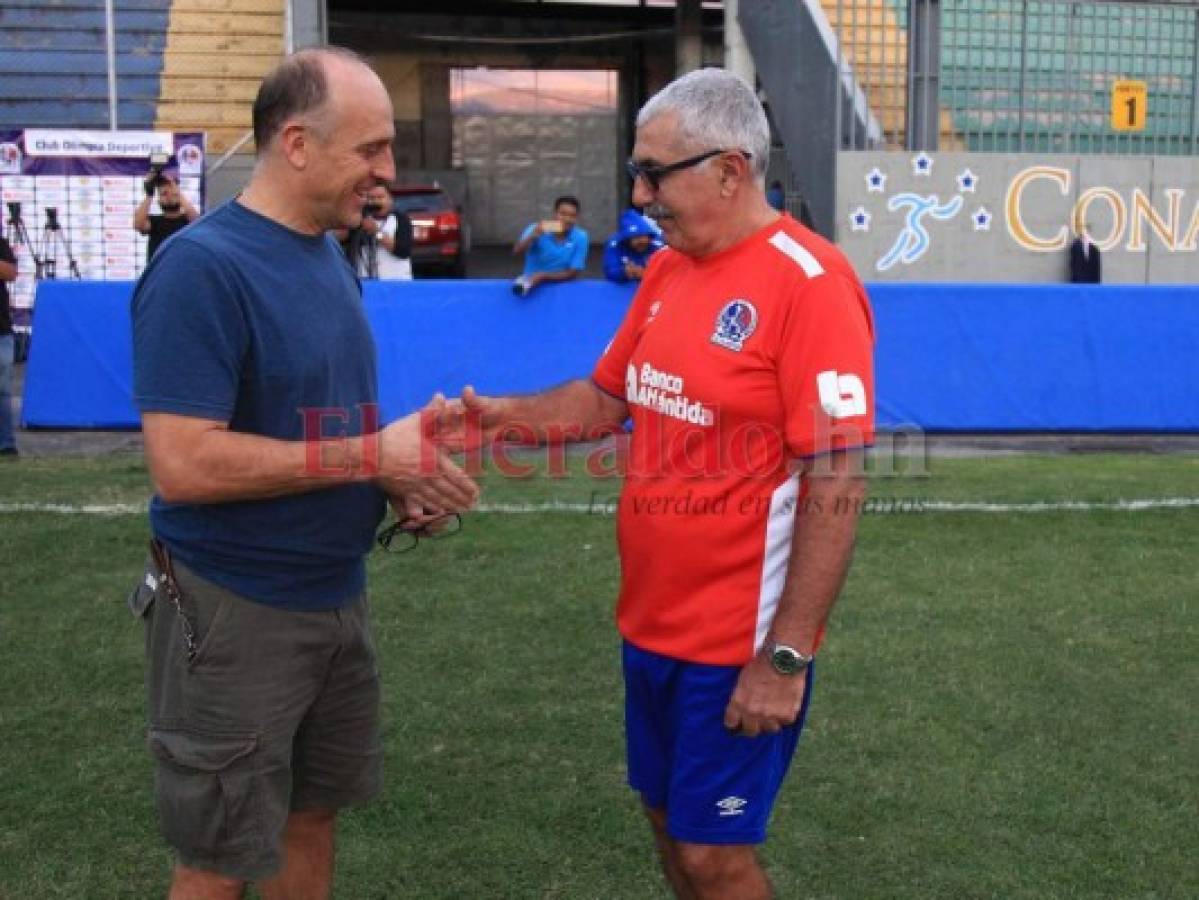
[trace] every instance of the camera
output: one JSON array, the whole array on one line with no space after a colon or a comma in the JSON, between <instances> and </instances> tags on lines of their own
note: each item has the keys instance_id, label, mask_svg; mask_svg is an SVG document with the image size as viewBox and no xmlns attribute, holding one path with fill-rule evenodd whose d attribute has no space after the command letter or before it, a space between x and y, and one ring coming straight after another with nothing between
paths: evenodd
<instances>
[{"instance_id":1,"label":"camera","mask_svg":"<svg viewBox=\"0 0 1199 900\"><path fill-rule=\"evenodd\" d=\"M21 203L18 201L9 201L7 205L10 221L15 223L21 221Z\"/></svg>"},{"instance_id":2,"label":"camera","mask_svg":"<svg viewBox=\"0 0 1199 900\"><path fill-rule=\"evenodd\" d=\"M380 218L384 217L391 212L388 204L377 204L372 202L368 202L362 207L361 214L363 218L369 217Z\"/></svg>"},{"instance_id":3,"label":"camera","mask_svg":"<svg viewBox=\"0 0 1199 900\"><path fill-rule=\"evenodd\" d=\"M163 173L170 160L170 155L164 152L159 151L151 154L149 158L150 164L150 176L156 184L162 180Z\"/></svg>"},{"instance_id":4,"label":"camera","mask_svg":"<svg viewBox=\"0 0 1199 900\"><path fill-rule=\"evenodd\" d=\"M58 211L56 207L45 207L45 228L54 231L60 230L60 226L57 215Z\"/></svg>"},{"instance_id":5,"label":"camera","mask_svg":"<svg viewBox=\"0 0 1199 900\"><path fill-rule=\"evenodd\" d=\"M144 182L146 192L148 196L152 196L154 189L160 186L164 182L163 173L171 158L169 153L157 151L149 155L150 170Z\"/></svg>"}]
</instances>

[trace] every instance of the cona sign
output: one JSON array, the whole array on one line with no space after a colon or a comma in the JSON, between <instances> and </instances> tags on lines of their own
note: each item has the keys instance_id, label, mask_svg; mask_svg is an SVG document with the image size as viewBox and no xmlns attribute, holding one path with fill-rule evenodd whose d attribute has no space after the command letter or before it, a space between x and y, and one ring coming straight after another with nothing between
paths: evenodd
<instances>
[{"instance_id":1,"label":"cona sign","mask_svg":"<svg viewBox=\"0 0 1199 900\"><path fill-rule=\"evenodd\" d=\"M1157 210L1143 190L1134 187L1127 199L1110 186L1087 187L1076 199L1068 219L1077 234L1086 229L1092 207L1108 207L1111 225L1108 235L1087 234L1102 252L1121 246L1129 252L1145 253L1148 237L1151 232L1169 252L1194 252L1199 241L1199 200L1185 205L1185 190L1170 187L1162 191L1166 198L1165 209ZM1005 200L1008 235L1021 247L1036 252L1055 252L1063 250L1070 240L1070 226L1064 224L1053 234L1034 234L1025 221L1023 214L1023 196L1027 188L1036 181L1047 180L1057 185L1063 197L1070 194L1072 174L1069 169L1039 164L1022 170L1010 181Z\"/></svg>"}]
</instances>

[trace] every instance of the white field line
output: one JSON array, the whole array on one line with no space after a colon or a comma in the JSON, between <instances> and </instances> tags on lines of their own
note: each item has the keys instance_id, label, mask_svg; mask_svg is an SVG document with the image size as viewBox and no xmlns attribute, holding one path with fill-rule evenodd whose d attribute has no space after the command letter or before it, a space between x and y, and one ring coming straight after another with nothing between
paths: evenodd
<instances>
[{"instance_id":1,"label":"white field line","mask_svg":"<svg viewBox=\"0 0 1199 900\"><path fill-rule=\"evenodd\" d=\"M1017 514L1068 511L1073 512L1110 511L1131 512L1167 509L1199 508L1199 497L1179 497L1102 501L1042 501L1018 503L951 501L916 498L870 498L862 507L863 514L977 513ZM148 504L79 504L18 502L0 504L0 514L13 515L31 513L101 516L145 515L148 509ZM534 503L482 503L474 512L508 515L559 513L605 515L615 513L615 501L606 497L591 503L549 501Z\"/></svg>"},{"instance_id":2,"label":"white field line","mask_svg":"<svg viewBox=\"0 0 1199 900\"><path fill-rule=\"evenodd\" d=\"M18 502L16 503L0 503L0 514L46 513L50 514L114 516L145 514L148 510L148 503L132 504L82 504Z\"/></svg>"},{"instance_id":3,"label":"white field line","mask_svg":"<svg viewBox=\"0 0 1199 900\"><path fill-rule=\"evenodd\" d=\"M1044 501L1013 503L932 500L919 498L876 498L866 500L861 509L864 514L917 513L1032 513L1062 511L1117 511L1132 512L1162 509L1199 508L1199 497L1166 498L1102 501ZM616 503L609 499L598 499L594 504L554 501L532 504L481 504L476 511L506 514L531 514L547 512L588 513L592 514L615 513Z\"/></svg>"}]
</instances>

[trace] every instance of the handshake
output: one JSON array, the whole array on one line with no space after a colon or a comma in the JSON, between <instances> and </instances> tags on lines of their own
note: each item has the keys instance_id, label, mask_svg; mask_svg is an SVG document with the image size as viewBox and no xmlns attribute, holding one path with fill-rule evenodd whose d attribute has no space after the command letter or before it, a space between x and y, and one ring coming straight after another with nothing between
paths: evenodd
<instances>
[{"instance_id":1,"label":"handshake","mask_svg":"<svg viewBox=\"0 0 1199 900\"><path fill-rule=\"evenodd\" d=\"M451 514L467 511L477 503L479 492L478 484L451 458L452 454L469 452L494 439L504 425L506 401L502 398L481 397L468 385L460 398L448 401L438 393L424 408L390 424L376 434L363 439L362 468L388 496L401 528L414 531L431 527Z\"/></svg>"}]
</instances>

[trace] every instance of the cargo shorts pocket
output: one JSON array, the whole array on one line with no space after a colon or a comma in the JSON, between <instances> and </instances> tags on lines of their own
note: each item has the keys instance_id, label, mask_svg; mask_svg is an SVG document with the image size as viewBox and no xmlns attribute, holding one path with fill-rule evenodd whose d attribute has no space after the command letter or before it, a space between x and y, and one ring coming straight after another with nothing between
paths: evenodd
<instances>
[{"instance_id":1,"label":"cargo shorts pocket","mask_svg":"<svg viewBox=\"0 0 1199 900\"><path fill-rule=\"evenodd\" d=\"M257 769L257 737L251 733L216 734L187 729L151 728L147 738L151 752L156 759L155 792L162 830L167 841L176 848L206 854L241 851L260 845L263 839L261 784Z\"/></svg>"}]
</instances>

